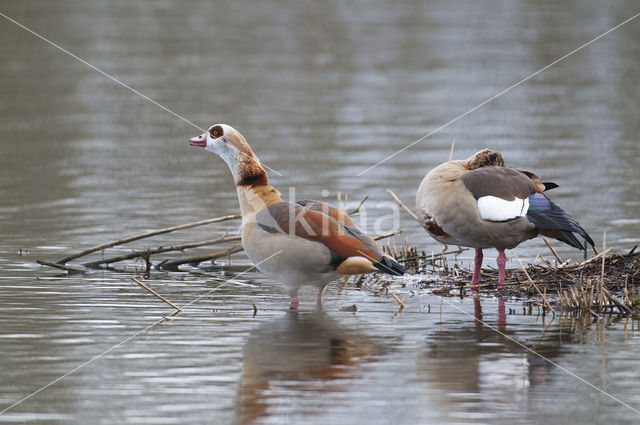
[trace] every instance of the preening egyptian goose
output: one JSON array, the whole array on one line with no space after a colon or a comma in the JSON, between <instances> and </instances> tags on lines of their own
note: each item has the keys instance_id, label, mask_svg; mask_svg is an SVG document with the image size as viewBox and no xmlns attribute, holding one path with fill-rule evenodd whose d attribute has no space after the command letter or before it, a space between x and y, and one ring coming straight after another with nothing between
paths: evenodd
<instances>
[{"instance_id":1,"label":"preening egyptian goose","mask_svg":"<svg viewBox=\"0 0 640 425\"><path fill-rule=\"evenodd\" d=\"M580 249L585 249L574 233L578 234L593 246L594 242L582 227L564 211L546 197L544 191L557 187L556 183L541 183L539 175L505 166L501 153L485 149L468 159L449 161L438 166L429 172L420 184L416 198L416 208L425 230L439 242L475 248L474 271L471 284L479 284L484 248L495 248L500 252L497 259L498 269L498 284L504 284L506 257L503 250L514 248L522 242L540 234L554 238Z\"/></svg>"},{"instance_id":2,"label":"preening egyptian goose","mask_svg":"<svg viewBox=\"0 0 640 425\"><path fill-rule=\"evenodd\" d=\"M242 245L249 258L261 272L285 285L290 297L290 309L297 309L299 304L298 289L303 285L312 285L319 288L317 301L321 303L322 291L327 284L341 276L381 271L393 275L401 275L405 272L402 266L384 253L380 246L360 229L345 213L325 203L309 200L295 202L283 202L278 191L270 185L265 171L243 136L232 127L224 124L216 124L203 134L189 140L191 145L201 147L222 157L228 165L235 179L242 217Z\"/></svg>"}]
</instances>

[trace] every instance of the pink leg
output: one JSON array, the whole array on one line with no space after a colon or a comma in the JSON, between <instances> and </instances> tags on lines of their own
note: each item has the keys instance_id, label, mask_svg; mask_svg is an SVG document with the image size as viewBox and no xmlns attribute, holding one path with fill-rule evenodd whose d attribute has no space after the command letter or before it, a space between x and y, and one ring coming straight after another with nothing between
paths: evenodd
<instances>
[{"instance_id":1,"label":"pink leg","mask_svg":"<svg viewBox=\"0 0 640 425\"><path fill-rule=\"evenodd\" d=\"M483 258L483 254L482 249L476 249L475 251L474 266L474 270L472 279L471 284L474 285L478 285L480 277ZM472 288L472 291L478 291L478 288Z\"/></svg>"},{"instance_id":2,"label":"pink leg","mask_svg":"<svg viewBox=\"0 0 640 425\"><path fill-rule=\"evenodd\" d=\"M499 254L497 259L498 271L498 289L502 289L504 288L505 274L505 268L507 259L505 254L504 251L499 251Z\"/></svg>"},{"instance_id":3,"label":"pink leg","mask_svg":"<svg viewBox=\"0 0 640 425\"><path fill-rule=\"evenodd\" d=\"M289 309L292 310L297 310L299 306L299 300L298 296L293 296L291 297L290 298L290 304Z\"/></svg>"}]
</instances>

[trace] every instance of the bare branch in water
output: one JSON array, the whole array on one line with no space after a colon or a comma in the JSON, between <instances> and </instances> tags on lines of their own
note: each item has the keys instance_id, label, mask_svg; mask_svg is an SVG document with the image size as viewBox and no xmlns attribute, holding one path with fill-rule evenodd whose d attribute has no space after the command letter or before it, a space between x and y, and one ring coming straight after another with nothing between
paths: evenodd
<instances>
[{"instance_id":1,"label":"bare branch in water","mask_svg":"<svg viewBox=\"0 0 640 425\"><path fill-rule=\"evenodd\" d=\"M136 278L132 278L133 281L158 298L169 305L174 308L179 312L183 311L182 310L182 309L167 299L160 295L152 289L137 279Z\"/></svg>"},{"instance_id":2,"label":"bare branch in water","mask_svg":"<svg viewBox=\"0 0 640 425\"><path fill-rule=\"evenodd\" d=\"M184 224L161 229L140 234L128 237L96 246L58 260L54 263L60 264L64 264L74 259L115 246L142 239L179 230L181 230L208 224L241 218L241 214L234 214Z\"/></svg>"},{"instance_id":3,"label":"bare branch in water","mask_svg":"<svg viewBox=\"0 0 640 425\"><path fill-rule=\"evenodd\" d=\"M214 239L184 244L165 247L160 247L153 249L141 250L135 251L131 253L100 260L98 260L84 264L85 267L92 268L105 264L108 264L144 256L166 252L175 251L182 251L186 249L210 245L230 241L237 241L241 239L240 235L231 237L224 236Z\"/></svg>"}]
</instances>

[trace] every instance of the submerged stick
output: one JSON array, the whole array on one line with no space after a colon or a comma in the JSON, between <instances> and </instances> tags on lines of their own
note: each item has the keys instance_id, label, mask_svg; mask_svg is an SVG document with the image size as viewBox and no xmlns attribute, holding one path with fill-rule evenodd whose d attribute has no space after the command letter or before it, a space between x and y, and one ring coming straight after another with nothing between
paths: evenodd
<instances>
[{"instance_id":1,"label":"submerged stick","mask_svg":"<svg viewBox=\"0 0 640 425\"><path fill-rule=\"evenodd\" d=\"M387 189L387 191L391 196L408 214L417 222L422 226L422 222L421 221L416 214L405 205L394 192L389 189Z\"/></svg>"},{"instance_id":2,"label":"submerged stick","mask_svg":"<svg viewBox=\"0 0 640 425\"><path fill-rule=\"evenodd\" d=\"M169 305L174 308L179 312L183 311L182 310L181 308L174 304L172 302L165 298L160 295L152 289L137 279L136 278L132 278L133 281L145 289L149 292Z\"/></svg>"},{"instance_id":3,"label":"submerged stick","mask_svg":"<svg viewBox=\"0 0 640 425\"><path fill-rule=\"evenodd\" d=\"M58 260L54 263L63 264L77 258L118 245L149 237L172 232L177 230L181 230L208 224L230 220L240 218L241 214L234 214L184 224L161 229L140 234L128 237L96 246Z\"/></svg>"}]
</instances>

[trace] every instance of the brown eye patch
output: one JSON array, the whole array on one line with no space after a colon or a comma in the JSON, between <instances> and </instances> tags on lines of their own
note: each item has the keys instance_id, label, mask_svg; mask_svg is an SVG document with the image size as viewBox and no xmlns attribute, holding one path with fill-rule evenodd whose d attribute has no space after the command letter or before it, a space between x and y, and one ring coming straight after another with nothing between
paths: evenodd
<instances>
[{"instance_id":1,"label":"brown eye patch","mask_svg":"<svg viewBox=\"0 0 640 425\"><path fill-rule=\"evenodd\" d=\"M221 126L220 125L216 125L209 130L209 133L212 137L217 138L223 135L223 130Z\"/></svg>"}]
</instances>

